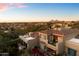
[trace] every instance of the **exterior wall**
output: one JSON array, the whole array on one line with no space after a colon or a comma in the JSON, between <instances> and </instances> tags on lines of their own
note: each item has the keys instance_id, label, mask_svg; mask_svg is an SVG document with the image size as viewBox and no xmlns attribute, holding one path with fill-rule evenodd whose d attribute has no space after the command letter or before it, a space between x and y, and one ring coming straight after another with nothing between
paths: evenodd
<instances>
[{"instance_id":1,"label":"exterior wall","mask_svg":"<svg viewBox=\"0 0 79 59\"><path fill-rule=\"evenodd\" d=\"M66 44L66 48L65 46L66 50L66 55L68 51L68 48L72 48L72 49L76 50L76 55L79 56L79 43L69 42L71 41L68 42L67 40Z\"/></svg>"},{"instance_id":2,"label":"exterior wall","mask_svg":"<svg viewBox=\"0 0 79 59\"><path fill-rule=\"evenodd\" d=\"M30 50L36 46L40 45L39 44L37 39L33 39L35 40L29 40L27 43L27 49L29 49Z\"/></svg>"},{"instance_id":3,"label":"exterior wall","mask_svg":"<svg viewBox=\"0 0 79 59\"><path fill-rule=\"evenodd\" d=\"M41 50L45 51L45 48L46 44L42 42L40 42L40 46Z\"/></svg>"},{"instance_id":4,"label":"exterior wall","mask_svg":"<svg viewBox=\"0 0 79 59\"><path fill-rule=\"evenodd\" d=\"M47 34L41 33L39 33L40 37L39 38L39 44L41 49L44 50L44 48L48 42L47 38Z\"/></svg>"},{"instance_id":5,"label":"exterior wall","mask_svg":"<svg viewBox=\"0 0 79 59\"><path fill-rule=\"evenodd\" d=\"M63 36L59 36L58 38L58 42L56 48L57 51L56 54L61 55L64 53L64 45L63 40Z\"/></svg>"},{"instance_id":6,"label":"exterior wall","mask_svg":"<svg viewBox=\"0 0 79 59\"><path fill-rule=\"evenodd\" d=\"M67 41L75 37L78 33L79 32L74 32L76 33L69 34L64 36L64 43L63 41L64 45L64 52L66 52L65 55L67 52L67 44L68 46Z\"/></svg>"},{"instance_id":7,"label":"exterior wall","mask_svg":"<svg viewBox=\"0 0 79 59\"><path fill-rule=\"evenodd\" d=\"M52 44L47 44L46 46L51 49L56 51L56 46L50 45Z\"/></svg>"},{"instance_id":8,"label":"exterior wall","mask_svg":"<svg viewBox=\"0 0 79 59\"><path fill-rule=\"evenodd\" d=\"M79 56L79 50L77 50L77 56Z\"/></svg>"}]
</instances>

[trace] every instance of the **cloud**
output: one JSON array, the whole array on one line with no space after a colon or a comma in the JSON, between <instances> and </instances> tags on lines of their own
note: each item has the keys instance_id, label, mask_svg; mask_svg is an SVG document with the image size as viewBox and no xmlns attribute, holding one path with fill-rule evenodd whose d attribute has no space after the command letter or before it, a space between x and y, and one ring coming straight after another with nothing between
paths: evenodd
<instances>
[{"instance_id":1,"label":"cloud","mask_svg":"<svg viewBox=\"0 0 79 59\"><path fill-rule=\"evenodd\" d=\"M3 12L9 9L10 8L25 8L29 6L27 6L22 3L0 3L0 12Z\"/></svg>"},{"instance_id":2,"label":"cloud","mask_svg":"<svg viewBox=\"0 0 79 59\"><path fill-rule=\"evenodd\" d=\"M0 4L0 12L6 11L9 7L7 4L1 3Z\"/></svg>"},{"instance_id":3,"label":"cloud","mask_svg":"<svg viewBox=\"0 0 79 59\"><path fill-rule=\"evenodd\" d=\"M17 4L19 3L15 4L15 7L18 8L22 8L29 7L21 3Z\"/></svg>"}]
</instances>

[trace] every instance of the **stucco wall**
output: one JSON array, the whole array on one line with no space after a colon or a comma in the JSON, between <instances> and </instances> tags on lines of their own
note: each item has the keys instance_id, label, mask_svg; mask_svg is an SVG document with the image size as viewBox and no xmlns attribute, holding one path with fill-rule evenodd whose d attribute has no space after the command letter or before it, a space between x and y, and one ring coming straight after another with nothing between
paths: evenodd
<instances>
[{"instance_id":1,"label":"stucco wall","mask_svg":"<svg viewBox=\"0 0 79 59\"><path fill-rule=\"evenodd\" d=\"M58 42L56 48L56 54L63 54L64 50L64 45L63 40L63 36L59 36L58 38Z\"/></svg>"},{"instance_id":2,"label":"stucco wall","mask_svg":"<svg viewBox=\"0 0 79 59\"><path fill-rule=\"evenodd\" d=\"M40 38L40 43L42 46L41 42L44 42L47 47L51 49L56 51L56 54L63 54L64 50L64 46L62 45L64 45L63 40L63 36L61 35L62 36L58 36L57 40L58 38L58 43L56 43L56 46L49 44L48 43L48 39L47 34L41 33L40 34L40 35L45 36L46 36L46 39L42 38Z\"/></svg>"},{"instance_id":3,"label":"stucco wall","mask_svg":"<svg viewBox=\"0 0 79 59\"><path fill-rule=\"evenodd\" d=\"M34 49L34 47L39 45L38 40L39 39L35 39L33 40L29 40L27 44L27 49L31 50L33 47Z\"/></svg>"},{"instance_id":4,"label":"stucco wall","mask_svg":"<svg viewBox=\"0 0 79 59\"><path fill-rule=\"evenodd\" d=\"M66 50L66 54L68 52L68 48L72 48L72 49L76 50L76 55L79 56L79 43L71 42L70 41L68 42L67 40L66 44L66 48L65 46Z\"/></svg>"}]
</instances>

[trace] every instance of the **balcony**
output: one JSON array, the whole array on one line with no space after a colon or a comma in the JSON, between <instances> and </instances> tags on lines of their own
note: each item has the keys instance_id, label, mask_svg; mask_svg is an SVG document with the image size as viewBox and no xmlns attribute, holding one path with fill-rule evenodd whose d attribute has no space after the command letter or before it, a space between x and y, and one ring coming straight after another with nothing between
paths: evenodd
<instances>
[{"instance_id":1,"label":"balcony","mask_svg":"<svg viewBox=\"0 0 79 59\"><path fill-rule=\"evenodd\" d=\"M56 46L56 43L59 42L55 39L49 39L48 41L48 45L49 44Z\"/></svg>"},{"instance_id":2,"label":"balcony","mask_svg":"<svg viewBox=\"0 0 79 59\"><path fill-rule=\"evenodd\" d=\"M49 36L48 37L48 44L50 44L56 46L56 44L58 41L58 37L54 35L53 36L51 35Z\"/></svg>"},{"instance_id":3,"label":"balcony","mask_svg":"<svg viewBox=\"0 0 79 59\"><path fill-rule=\"evenodd\" d=\"M53 41L49 42L48 43L55 46L56 46L56 42L51 42Z\"/></svg>"}]
</instances>

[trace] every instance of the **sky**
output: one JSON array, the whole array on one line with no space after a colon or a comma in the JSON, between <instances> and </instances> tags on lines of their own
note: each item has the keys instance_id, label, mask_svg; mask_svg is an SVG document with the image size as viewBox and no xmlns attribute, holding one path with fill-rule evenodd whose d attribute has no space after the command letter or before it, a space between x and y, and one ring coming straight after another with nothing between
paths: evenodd
<instances>
[{"instance_id":1,"label":"sky","mask_svg":"<svg viewBox=\"0 0 79 59\"><path fill-rule=\"evenodd\" d=\"M70 21L74 20L78 21L79 19L79 3L0 3L0 22L38 22L42 21L43 22L53 20L57 20L64 21L62 20L66 21Z\"/></svg>"}]
</instances>

